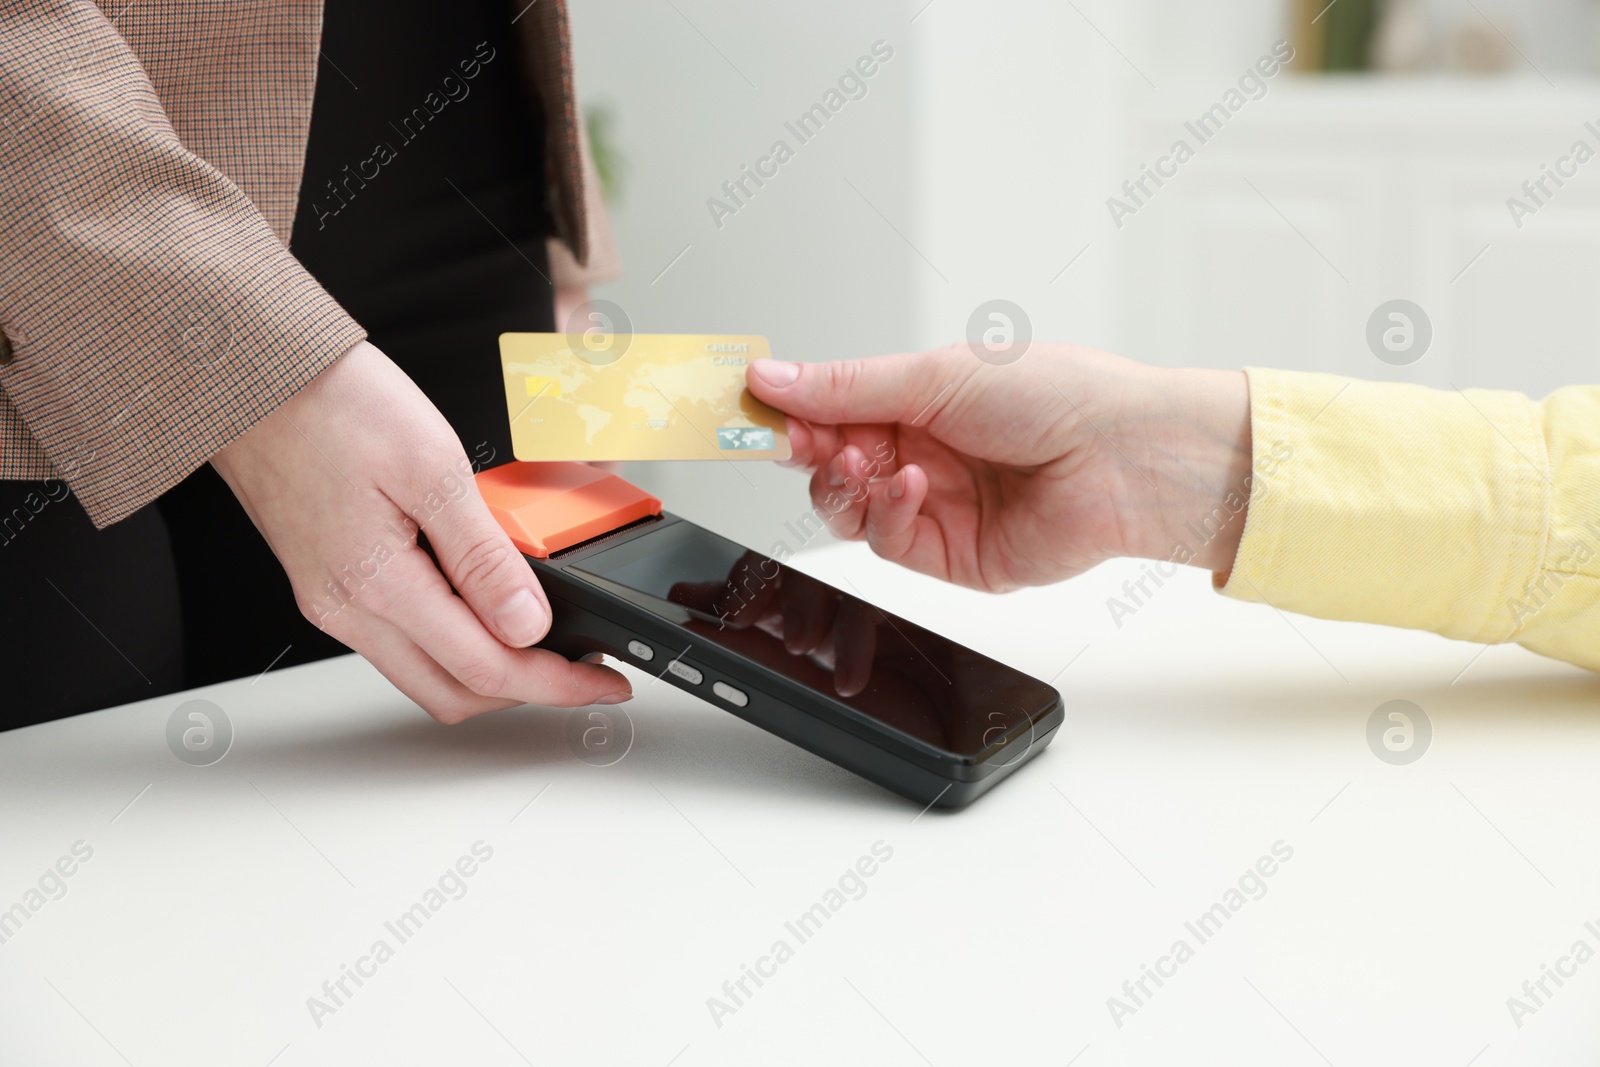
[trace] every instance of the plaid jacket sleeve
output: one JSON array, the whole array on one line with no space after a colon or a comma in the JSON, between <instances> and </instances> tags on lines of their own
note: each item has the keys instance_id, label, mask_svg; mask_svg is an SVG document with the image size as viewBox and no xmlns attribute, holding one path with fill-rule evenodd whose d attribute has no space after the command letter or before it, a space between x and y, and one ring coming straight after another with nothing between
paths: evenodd
<instances>
[{"instance_id":1,"label":"plaid jacket sleeve","mask_svg":"<svg viewBox=\"0 0 1600 1067\"><path fill-rule=\"evenodd\" d=\"M364 337L364 332L286 250L307 116L291 114L297 105L309 109L321 15L321 3L289 0L268 6L172 2L147 15L121 0L120 28L89 0L0 0L0 334L0 478L60 478L68 483L97 527L107 526L152 500L249 428ZM185 92L183 63L168 54L150 67L172 82L159 95L133 46L141 34L183 38L170 48L210 55L208 76L216 76L218 47L236 46L237 77L257 99L257 123L299 132L266 150L290 153L284 189L264 198L277 230L254 200L212 161L228 153L191 151L169 121L161 96ZM262 150L252 144L235 144L236 154Z\"/></svg>"}]
</instances>

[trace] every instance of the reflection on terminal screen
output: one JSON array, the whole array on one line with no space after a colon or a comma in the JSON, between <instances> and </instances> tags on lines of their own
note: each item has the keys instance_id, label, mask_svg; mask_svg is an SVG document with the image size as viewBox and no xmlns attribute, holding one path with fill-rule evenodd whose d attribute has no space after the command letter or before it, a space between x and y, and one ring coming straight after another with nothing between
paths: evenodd
<instances>
[{"instance_id":1,"label":"reflection on terminal screen","mask_svg":"<svg viewBox=\"0 0 1600 1067\"><path fill-rule=\"evenodd\" d=\"M724 647L938 748L969 758L995 758L999 745L1029 742L1028 724L1044 714L1057 700L1052 687L756 552L684 521L602 552L570 566L569 571L602 579L679 609L660 612L686 629L684 644L707 643Z\"/></svg>"}]
</instances>

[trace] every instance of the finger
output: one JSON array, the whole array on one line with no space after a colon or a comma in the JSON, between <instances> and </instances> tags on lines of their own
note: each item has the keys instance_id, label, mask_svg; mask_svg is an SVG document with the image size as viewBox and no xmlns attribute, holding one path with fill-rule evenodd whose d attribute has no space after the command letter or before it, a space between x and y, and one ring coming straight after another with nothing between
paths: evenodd
<instances>
[{"instance_id":1,"label":"finger","mask_svg":"<svg viewBox=\"0 0 1600 1067\"><path fill-rule=\"evenodd\" d=\"M803 420L786 416L786 433L789 439L791 454L789 458L777 462L782 467L803 469L811 465L813 433L811 427Z\"/></svg>"},{"instance_id":2,"label":"finger","mask_svg":"<svg viewBox=\"0 0 1600 1067\"><path fill-rule=\"evenodd\" d=\"M868 529L863 533L876 552L911 570L947 581L952 580L950 550L940 523L921 511L931 494L927 473L918 467L907 467L905 496L899 499L889 499L879 505L882 527L881 541L873 543L874 534ZM911 515L909 533L896 526L905 519L898 511L902 508ZM915 498L917 505L915 511L905 502ZM875 492L887 494L887 487L876 487ZM869 503L869 522L873 521Z\"/></svg>"},{"instance_id":3,"label":"finger","mask_svg":"<svg viewBox=\"0 0 1600 1067\"><path fill-rule=\"evenodd\" d=\"M854 424L837 426L807 423L791 419L792 426L803 427L800 444L794 447L794 455L784 465L805 469L813 469L823 466L847 445L856 445L867 457L868 474L872 477L888 477L897 467L895 443L897 436L896 427L879 424Z\"/></svg>"},{"instance_id":4,"label":"finger","mask_svg":"<svg viewBox=\"0 0 1600 1067\"><path fill-rule=\"evenodd\" d=\"M398 689L441 723L454 724L483 713L518 706L529 701L515 698L484 696L472 691L455 678L393 624L369 613L353 621L355 631L346 642L355 647ZM604 696L592 703L619 703Z\"/></svg>"},{"instance_id":5,"label":"finger","mask_svg":"<svg viewBox=\"0 0 1600 1067\"><path fill-rule=\"evenodd\" d=\"M863 477L872 482L887 481L900 467L894 440L893 428L877 426L850 426L843 428L847 445L855 447L861 455L859 470Z\"/></svg>"},{"instance_id":6,"label":"finger","mask_svg":"<svg viewBox=\"0 0 1600 1067\"><path fill-rule=\"evenodd\" d=\"M724 579L699 582L676 582L669 588L668 601L717 618L724 624L743 629L758 622L777 592L773 582L765 572L767 562L766 557L748 550L732 567Z\"/></svg>"},{"instance_id":7,"label":"finger","mask_svg":"<svg viewBox=\"0 0 1600 1067\"><path fill-rule=\"evenodd\" d=\"M486 712L517 706L522 700L484 696L471 692L390 622L366 612L341 612L339 640L359 650L398 690L425 710L430 716L443 723L452 724Z\"/></svg>"},{"instance_id":8,"label":"finger","mask_svg":"<svg viewBox=\"0 0 1600 1067\"><path fill-rule=\"evenodd\" d=\"M897 454L893 443L897 435L896 428L875 424L853 424L842 426L814 426L813 456L815 465L820 466L835 454L852 447L857 454L851 468L868 480L885 479L897 469Z\"/></svg>"},{"instance_id":9,"label":"finger","mask_svg":"<svg viewBox=\"0 0 1600 1067\"><path fill-rule=\"evenodd\" d=\"M776 603L780 588L781 568L773 561L755 551L746 551L732 568L725 583L728 593L723 606L725 623L742 629L758 625Z\"/></svg>"},{"instance_id":10,"label":"finger","mask_svg":"<svg viewBox=\"0 0 1600 1067\"><path fill-rule=\"evenodd\" d=\"M617 704L632 699L632 686L620 672L591 659L574 662L551 650L539 648L511 649L512 655L524 661L545 684L546 688L541 694L523 701L553 707L579 707L591 704Z\"/></svg>"},{"instance_id":11,"label":"finger","mask_svg":"<svg viewBox=\"0 0 1600 1067\"><path fill-rule=\"evenodd\" d=\"M487 629L462 599L452 594L443 576L422 552L405 550L386 564L378 577L359 590L355 606L392 624L458 682L475 695L553 706L583 706L607 696L632 694L626 678L610 668L589 664L574 664L549 650L509 648Z\"/></svg>"},{"instance_id":12,"label":"finger","mask_svg":"<svg viewBox=\"0 0 1600 1067\"><path fill-rule=\"evenodd\" d=\"M876 610L862 601L853 598L845 601L839 611L834 631L835 687L840 696L853 696L865 689L870 680L876 652Z\"/></svg>"},{"instance_id":13,"label":"finger","mask_svg":"<svg viewBox=\"0 0 1600 1067\"><path fill-rule=\"evenodd\" d=\"M840 462L844 477L843 485L836 486L864 506L872 485L886 483L888 476L883 463L875 456L870 456L861 445L852 440L842 448Z\"/></svg>"},{"instance_id":14,"label":"finger","mask_svg":"<svg viewBox=\"0 0 1600 1067\"><path fill-rule=\"evenodd\" d=\"M866 481L852 470L853 459L860 455L858 450L852 455L852 446L848 446L830 461L827 466L816 471L812 480L812 498L825 513L830 530L838 537L851 540L859 539L865 519L865 505L871 495Z\"/></svg>"},{"instance_id":15,"label":"finger","mask_svg":"<svg viewBox=\"0 0 1600 1067\"><path fill-rule=\"evenodd\" d=\"M550 628L550 606L530 567L483 503L475 482L468 477L464 495L434 512L427 520L425 531L442 570L462 599L499 640L510 647L525 647L539 641Z\"/></svg>"},{"instance_id":16,"label":"finger","mask_svg":"<svg viewBox=\"0 0 1600 1067\"><path fill-rule=\"evenodd\" d=\"M747 370L747 384L753 396L775 408L813 424L872 423L898 423L926 425L971 372L971 367L954 361L945 350L808 364L763 359L752 361Z\"/></svg>"},{"instance_id":17,"label":"finger","mask_svg":"<svg viewBox=\"0 0 1600 1067\"><path fill-rule=\"evenodd\" d=\"M721 607L727 592L725 581L711 580L699 582L676 582L669 587L666 599L670 602L709 615L718 615L725 609Z\"/></svg>"},{"instance_id":18,"label":"finger","mask_svg":"<svg viewBox=\"0 0 1600 1067\"><path fill-rule=\"evenodd\" d=\"M917 465L908 465L893 476L887 483L874 487L866 509L865 537L874 552L881 557L898 563L912 548L916 538L919 512L929 490L929 481L925 472Z\"/></svg>"},{"instance_id":19,"label":"finger","mask_svg":"<svg viewBox=\"0 0 1600 1067\"><path fill-rule=\"evenodd\" d=\"M839 602L835 591L814 579L791 570L785 573L783 589L783 639L786 650L795 656L808 654L828 644Z\"/></svg>"}]
</instances>

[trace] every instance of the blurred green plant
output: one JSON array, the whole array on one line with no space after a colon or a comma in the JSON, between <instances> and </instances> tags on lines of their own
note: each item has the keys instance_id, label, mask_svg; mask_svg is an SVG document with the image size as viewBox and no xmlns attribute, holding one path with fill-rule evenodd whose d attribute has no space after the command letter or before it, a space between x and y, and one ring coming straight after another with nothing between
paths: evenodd
<instances>
[{"instance_id":1,"label":"blurred green plant","mask_svg":"<svg viewBox=\"0 0 1600 1067\"><path fill-rule=\"evenodd\" d=\"M615 134L616 114L610 104L595 104L584 107L584 118L591 154L598 172L604 198L609 203L618 203L621 197L623 177L627 167L626 160L617 146Z\"/></svg>"},{"instance_id":2,"label":"blurred green plant","mask_svg":"<svg viewBox=\"0 0 1600 1067\"><path fill-rule=\"evenodd\" d=\"M1370 46L1379 19L1379 6L1376 0L1340 0L1325 11L1325 22L1322 70L1333 72L1362 71L1371 69Z\"/></svg>"}]
</instances>

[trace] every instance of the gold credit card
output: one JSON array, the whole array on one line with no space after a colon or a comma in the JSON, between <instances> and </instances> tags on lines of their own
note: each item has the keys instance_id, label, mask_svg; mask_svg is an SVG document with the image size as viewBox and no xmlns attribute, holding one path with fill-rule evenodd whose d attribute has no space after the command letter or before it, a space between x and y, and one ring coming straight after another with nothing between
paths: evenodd
<instances>
[{"instance_id":1,"label":"gold credit card","mask_svg":"<svg viewBox=\"0 0 1600 1067\"><path fill-rule=\"evenodd\" d=\"M745 387L745 369L751 360L771 358L766 338L752 335L589 334L503 333L499 337L514 456L524 461L755 459L785 460L791 455L783 414L755 399Z\"/></svg>"}]
</instances>

